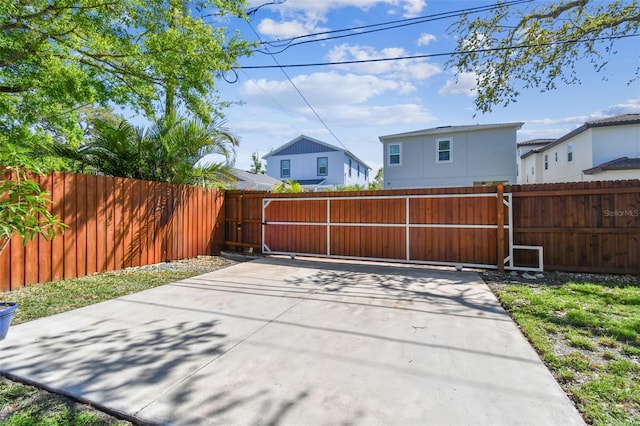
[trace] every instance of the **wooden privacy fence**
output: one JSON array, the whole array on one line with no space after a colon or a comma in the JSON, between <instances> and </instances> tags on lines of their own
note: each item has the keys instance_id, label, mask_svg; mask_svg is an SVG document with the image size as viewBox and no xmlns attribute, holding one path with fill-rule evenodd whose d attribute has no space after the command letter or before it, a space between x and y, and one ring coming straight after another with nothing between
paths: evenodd
<instances>
[{"instance_id":1,"label":"wooden privacy fence","mask_svg":"<svg viewBox=\"0 0 640 426\"><path fill-rule=\"evenodd\" d=\"M61 173L57 172L38 178L41 187L48 192L53 202L51 209L68 227L64 234L49 241L38 238L24 246L18 236L14 235L9 245L0 255L0 291L12 290L30 284L77 277L94 273L156 263L214 253L219 249L214 242L224 239L221 217L225 192L216 189L205 191L201 188L104 176Z\"/></svg>"},{"instance_id":2,"label":"wooden privacy fence","mask_svg":"<svg viewBox=\"0 0 640 426\"><path fill-rule=\"evenodd\" d=\"M508 244L498 244L498 228L473 226L503 223L505 231L513 227L514 265L534 268L539 264L536 250L519 250L518 246L541 246L544 254L544 265L546 270L611 273L640 273L640 181L615 181L505 186L504 194L511 194L512 224L505 209L501 223L495 198L481 197L415 198L415 208L407 210L405 201L396 197L450 194L480 194L495 193L498 189L486 187L380 191L277 194L254 192L227 191L225 199L225 242L228 247L261 251L263 247L262 230L263 199L287 198L293 200L286 203L270 203L268 219L272 221L309 223L327 221L327 214L332 222L399 223L407 222L406 213L410 211L409 222L416 224L462 224L470 227L414 227L410 239L418 243L409 248L409 259L451 263L477 263L499 265L498 259L508 255ZM337 227L327 236L326 227L295 225L272 227L266 225L265 237L272 245L270 251L304 253L326 253L327 238L331 240L331 253L337 256L400 259L407 258L405 229L352 226ZM334 209L327 213L327 203L322 198L336 198ZM367 197L382 197L389 199L367 200Z\"/></svg>"},{"instance_id":3,"label":"wooden privacy fence","mask_svg":"<svg viewBox=\"0 0 640 426\"><path fill-rule=\"evenodd\" d=\"M517 241L523 244L539 245L544 248L545 269L551 270L602 273L621 273L640 274L640 180L517 185L504 188L513 194L514 235ZM529 263L533 261L529 253L517 253L516 262Z\"/></svg>"}]
</instances>

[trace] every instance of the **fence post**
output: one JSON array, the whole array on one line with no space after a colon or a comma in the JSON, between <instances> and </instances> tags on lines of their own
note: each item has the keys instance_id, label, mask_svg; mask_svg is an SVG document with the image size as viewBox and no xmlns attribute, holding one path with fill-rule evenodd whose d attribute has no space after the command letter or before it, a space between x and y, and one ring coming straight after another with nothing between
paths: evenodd
<instances>
[{"instance_id":1,"label":"fence post","mask_svg":"<svg viewBox=\"0 0 640 426\"><path fill-rule=\"evenodd\" d=\"M504 188L503 184L497 184L497 202L496 206L497 210L497 265L499 272L504 272L504 266L505 250L504 246L505 242L504 223Z\"/></svg>"}]
</instances>

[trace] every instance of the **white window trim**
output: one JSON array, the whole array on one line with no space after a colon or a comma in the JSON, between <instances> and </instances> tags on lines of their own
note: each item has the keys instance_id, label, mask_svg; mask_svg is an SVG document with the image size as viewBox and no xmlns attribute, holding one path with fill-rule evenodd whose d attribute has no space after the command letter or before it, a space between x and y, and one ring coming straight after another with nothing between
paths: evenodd
<instances>
[{"instance_id":1,"label":"white window trim","mask_svg":"<svg viewBox=\"0 0 640 426\"><path fill-rule=\"evenodd\" d=\"M282 159L284 160L280 160L280 177L283 178L291 178L291 163L290 159ZM284 162L287 161L289 165L288 169L289 171L288 177L283 174L283 162Z\"/></svg>"},{"instance_id":2,"label":"white window trim","mask_svg":"<svg viewBox=\"0 0 640 426\"><path fill-rule=\"evenodd\" d=\"M573 145L574 144L570 143L568 144L567 145L567 162L572 162L573 160Z\"/></svg>"},{"instance_id":3,"label":"white window trim","mask_svg":"<svg viewBox=\"0 0 640 426\"><path fill-rule=\"evenodd\" d=\"M453 138L442 138L436 140L435 149L435 157L436 163L452 163L453 161ZM442 141L448 141L449 143L449 160L445 160L443 161L439 160L439 154L440 152L439 147L439 143Z\"/></svg>"},{"instance_id":4,"label":"white window trim","mask_svg":"<svg viewBox=\"0 0 640 426\"><path fill-rule=\"evenodd\" d=\"M329 164L328 157L324 156L325 157L317 157L316 162L317 172L317 176L328 176L328 168ZM320 160L323 159L326 161L326 167L325 165L326 172L322 174L320 172L320 168L321 168L320 164Z\"/></svg>"},{"instance_id":5,"label":"white window trim","mask_svg":"<svg viewBox=\"0 0 640 426\"><path fill-rule=\"evenodd\" d=\"M403 158L402 160L403 153L402 142L396 142L392 143L387 144L387 165L391 167L397 166L401 166L403 163ZM390 147L395 145L399 146L399 157L399 161L400 162L391 164L391 158Z\"/></svg>"}]
</instances>

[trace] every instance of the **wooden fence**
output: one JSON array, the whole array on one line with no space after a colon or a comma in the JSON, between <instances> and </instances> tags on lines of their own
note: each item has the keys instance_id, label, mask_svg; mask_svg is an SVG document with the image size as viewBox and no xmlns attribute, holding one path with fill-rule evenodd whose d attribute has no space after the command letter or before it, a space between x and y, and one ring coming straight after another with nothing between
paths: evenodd
<instances>
[{"instance_id":1,"label":"wooden fence","mask_svg":"<svg viewBox=\"0 0 640 426\"><path fill-rule=\"evenodd\" d=\"M504 189L513 193L514 236L518 244L538 245L544 248L545 269L550 270L603 273L640 274L640 180L550 184L516 185ZM527 264L534 261L527 253L519 253L515 260Z\"/></svg>"},{"instance_id":2,"label":"wooden fence","mask_svg":"<svg viewBox=\"0 0 640 426\"><path fill-rule=\"evenodd\" d=\"M220 248L215 242L223 239L222 214L224 192L219 190L204 191L200 188L128 179L79 174L53 173L38 179L41 187L49 193L53 203L51 209L68 227L64 234L49 241L38 238L24 246L18 236L14 236L9 245L0 255L0 291L12 290L34 283L78 277L94 273L179 259L214 253Z\"/></svg>"},{"instance_id":3,"label":"wooden fence","mask_svg":"<svg viewBox=\"0 0 640 426\"><path fill-rule=\"evenodd\" d=\"M68 226L64 234L50 241L38 238L24 246L16 235L0 256L0 291L16 289L29 284L82 276L99 272L217 253L223 247L260 252L262 247L262 198L356 197L453 194L480 194L496 192L496 188L462 188L290 194L209 190L191 187L110 177L57 173L39 178L41 186L52 196L52 209ZM506 186L503 191L512 194L514 244L543 246L545 270L640 274L640 181L618 181ZM411 246L410 259L496 264L507 248L497 242L503 239L495 229L477 229L430 228L411 230L411 240L423 241L420 246ZM438 224L456 223L475 224L508 223L508 216L497 208L496 199L455 197L413 200L410 222ZM333 253L369 257L402 258L406 253L405 236L393 230L388 236L371 228L335 229ZM406 218L405 204L392 199L387 202L362 199L337 202L331 220L396 223ZM317 251L316 245L326 244L325 236L296 225L287 231L283 228L270 237L285 251ZM323 202L298 200L295 204L278 207L280 217L296 221L326 221L326 208ZM536 266L535 252L515 251L516 265Z\"/></svg>"},{"instance_id":4,"label":"wooden fence","mask_svg":"<svg viewBox=\"0 0 640 426\"><path fill-rule=\"evenodd\" d=\"M640 181L596 182L505 186L504 193L512 193L514 241L517 245L543 246L544 264L546 270L607 273L640 273ZM497 192L495 188L465 188L290 194L227 191L224 216L226 245L235 249L260 251L262 246L262 199L284 197L358 197L439 194L463 194ZM458 262L469 259L475 262L496 264L500 256L496 233L489 230L439 229L416 231L416 238L422 238L424 245L411 248L411 259L429 258L449 262ZM493 223L499 210L487 199L450 198L432 202L425 201L419 219L413 216L410 220L425 223L459 223L466 224ZM359 254L378 257L381 249L385 257L402 258L403 234L380 243L381 237L372 232L354 228L351 235L341 235L345 247L336 247L335 254ZM343 209L341 219L386 222L403 222L405 212L403 203L391 199L387 202L353 204ZM317 252L325 242L324 235L298 226L287 229L280 227L275 239L284 251L305 252ZM326 219L326 204L318 201L298 202L282 208L281 217L289 221L321 221ZM515 265L537 267L537 252L516 250L514 254Z\"/></svg>"}]
</instances>

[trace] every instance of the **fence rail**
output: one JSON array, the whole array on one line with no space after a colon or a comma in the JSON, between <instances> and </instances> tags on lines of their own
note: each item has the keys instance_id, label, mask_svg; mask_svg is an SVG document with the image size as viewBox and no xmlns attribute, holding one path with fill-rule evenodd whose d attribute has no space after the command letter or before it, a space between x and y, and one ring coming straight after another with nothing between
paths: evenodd
<instances>
[{"instance_id":1,"label":"fence rail","mask_svg":"<svg viewBox=\"0 0 640 426\"><path fill-rule=\"evenodd\" d=\"M0 291L13 290L29 284L78 277L95 273L180 259L216 252L220 248L215 242L223 239L222 219L224 192L220 190L205 191L201 188L120 178L55 172L37 179L42 188L49 193L53 202L51 209L68 227L64 233L50 241L39 237L24 246L18 236L14 235L9 245L0 255Z\"/></svg>"},{"instance_id":2,"label":"fence rail","mask_svg":"<svg viewBox=\"0 0 640 426\"><path fill-rule=\"evenodd\" d=\"M523 185L506 185L503 192L511 194L513 230L514 265L539 268L539 250L529 249L540 245L544 254L544 268L549 270L601 273L640 274L640 180ZM421 208L424 222L437 224L456 223L463 224L462 229L454 230L436 226L424 228L422 238L429 243L410 256L420 258L426 252L440 251L446 262L457 262L462 254L472 253L486 257L482 262L495 263L500 256L495 253L496 237L487 230L478 230L475 235L464 234L465 222L471 228L480 221L492 218L499 211L469 200L462 202L454 198L442 203L427 203ZM318 222L326 221L326 204L320 200L305 200L310 194L273 194L265 192L253 192L227 191L225 206L225 240L227 246L240 250L250 249L260 251L263 243L261 234L262 202L264 198L282 198L301 199L295 207L282 212L283 221ZM405 220L404 202L392 201L398 197L430 195L435 198L441 194L487 194L497 188L475 188L447 188L408 190L314 193L313 197L356 199L385 196L390 201L378 205L360 206L360 211L352 211L357 206L351 206L349 223L359 219L365 224L373 214L381 223ZM298 250L312 250L307 245L324 241L324 234L310 228L304 231L299 224L296 231L279 232L277 236L282 243ZM387 241L385 253L403 251L402 235L398 234L397 242ZM372 235L369 227L370 235L359 234L350 244L362 244L365 251L364 242ZM309 242L303 244L299 238L306 238Z\"/></svg>"},{"instance_id":3,"label":"fence rail","mask_svg":"<svg viewBox=\"0 0 640 426\"><path fill-rule=\"evenodd\" d=\"M412 203L411 223L424 225L411 230L411 240L423 240L424 247L411 247L410 259L429 259L434 252L447 262L459 262L462 257L475 259L480 263L497 263L509 246L496 243L500 238L494 229L484 229L485 224L503 222L513 227L514 264L534 268L538 266L538 252L518 247L542 246L546 270L640 274L640 180L627 181L504 186L504 193L511 193L512 217L501 217L495 201L483 195L497 192L495 187L316 193L313 197L332 197L337 208L330 220L338 225L333 240L345 245L336 252L346 254L357 252L373 255L395 253L398 258L406 257L406 228L387 226L398 231L397 238L379 233L385 227L353 226L353 222L370 223L406 223L406 196ZM223 191L119 178L61 173L53 173L37 179L53 200L51 209L68 227L64 234L49 241L38 238L24 246L16 235L0 256L0 291L16 289L26 285L112 270L216 253L223 247L260 252L262 247L262 207L264 198L297 198L296 208L280 208L281 221L327 222L326 201L303 199L310 194L275 194L264 192ZM294 225L290 231L276 233L278 243L296 248L326 242L326 229ZM443 197L447 194L479 194L475 196ZM387 196L387 202L371 198ZM449 224L463 225L457 229L449 228ZM377 239L375 246L369 243L371 238Z\"/></svg>"}]
</instances>

